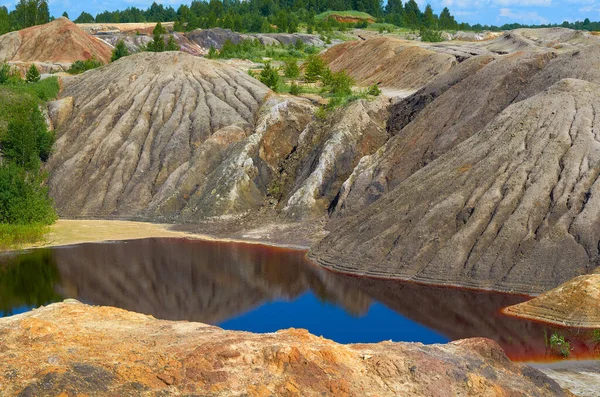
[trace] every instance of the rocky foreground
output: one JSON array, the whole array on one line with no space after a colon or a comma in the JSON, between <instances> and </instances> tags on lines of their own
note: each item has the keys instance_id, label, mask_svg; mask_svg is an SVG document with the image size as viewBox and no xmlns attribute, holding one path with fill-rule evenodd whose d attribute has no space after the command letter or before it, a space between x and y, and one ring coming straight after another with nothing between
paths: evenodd
<instances>
[{"instance_id":1,"label":"rocky foreground","mask_svg":"<svg viewBox=\"0 0 600 397\"><path fill-rule=\"evenodd\" d=\"M272 395L407 396L568 396L558 384L537 370L524 365L512 363L495 342L481 338L458 341L445 345L426 346L419 344L384 342L377 344L340 345L332 341L311 335L307 331L292 329L269 334L258 334L228 331L199 323L161 321L152 317L109 307L93 307L69 300L24 314L0 320L0 386L5 395L39 396L74 395L183 395L187 394L268 396Z\"/></svg>"}]
</instances>

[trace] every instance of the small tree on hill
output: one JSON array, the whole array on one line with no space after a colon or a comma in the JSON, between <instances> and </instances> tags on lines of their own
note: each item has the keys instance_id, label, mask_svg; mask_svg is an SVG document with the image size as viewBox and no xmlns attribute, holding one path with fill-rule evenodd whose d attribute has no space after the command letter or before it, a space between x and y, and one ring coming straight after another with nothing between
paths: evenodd
<instances>
[{"instance_id":1,"label":"small tree on hill","mask_svg":"<svg viewBox=\"0 0 600 397\"><path fill-rule=\"evenodd\" d=\"M277 92L278 90L280 79L279 75L276 69L272 67L270 63L267 63L261 71L260 76L259 74L259 79L262 83L266 85L274 91Z\"/></svg>"},{"instance_id":2,"label":"small tree on hill","mask_svg":"<svg viewBox=\"0 0 600 397\"><path fill-rule=\"evenodd\" d=\"M296 78L298 77L300 73L298 65L296 60L294 59L290 59L285 62L284 69L284 76L288 78Z\"/></svg>"},{"instance_id":3,"label":"small tree on hill","mask_svg":"<svg viewBox=\"0 0 600 397\"><path fill-rule=\"evenodd\" d=\"M36 64L32 64L30 68L29 68L27 72L26 77L27 82L31 83L39 81L41 76L40 75L39 71L35 65Z\"/></svg>"},{"instance_id":4,"label":"small tree on hill","mask_svg":"<svg viewBox=\"0 0 600 397\"><path fill-rule=\"evenodd\" d=\"M113 62L121 58L129 55L129 52L123 40L119 40L116 45L112 53L111 62Z\"/></svg>"},{"instance_id":5,"label":"small tree on hill","mask_svg":"<svg viewBox=\"0 0 600 397\"><path fill-rule=\"evenodd\" d=\"M155 52L164 52L166 49L166 47L163 36L166 32L166 30L159 21L155 27L153 31L153 40L147 45L148 51Z\"/></svg>"},{"instance_id":6,"label":"small tree on hill","mask_svg":"<svg viewBox=\"0 0 600 397\"><path fill-rule=\"evenodd\" d=\"M64 17L68 19L69 19L69 16L67 12L65 12L67 11L63 12L62 17Z\"/></svg>"},{"instance_id":7,"label":"small tree on hill","mask_svg":"<svg viewBox=\"0 0 600 397\"><path fill-rule=\"evenodd\" d=\"M173 36L170 36L167 43L166 50L169 51L178 51L180 50L180 46L179 45L175 40Z\"/></svg>"},{"instance_id":8,"label":"small tree on hill","mask_svg":"<svg viewBox=\"0 0 600 397\"><path fill-rule=\"evenodd\" d=\"M308 58L306 65L304 79L308 82L316 82L321 78L322 74L325 69L325 64L323 60L317 55L313 55Z\"/></svg>"}]
</instances>

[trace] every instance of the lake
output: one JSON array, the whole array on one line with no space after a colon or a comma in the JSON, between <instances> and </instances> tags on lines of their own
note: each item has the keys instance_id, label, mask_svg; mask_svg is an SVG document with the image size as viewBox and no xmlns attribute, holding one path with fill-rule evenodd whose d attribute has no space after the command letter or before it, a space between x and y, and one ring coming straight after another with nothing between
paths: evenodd
<instances>
[{"instance_id":1,"label":"lake","mask_svg":"<svg viewBox=\"0 0 600 397\"><path fill-rule=\"evenodd\" d=\"M150 315L160 319L194 321L217 325L226 329L260 332L271 332L292 327L308 329L311 333L343 343L376 342L385 340L430 343L441 343L469 337L487 337L498 341L510 357L516 360L550 360L557 357L548 347L547 337L558 330L537 323L504 316L499 312L501 308L524 301L526 297L445 287L435 287L403 282L358 278L329 272L311 263L305 256L305 251L253 244L161 238L76 245L0 255L0 316L20 313L42 305L73 298L88 304L112 306ZM576 330L559 330L570 338L574 351L584 353L594 348L576 338Z\"/></svg>"}]
</instances>

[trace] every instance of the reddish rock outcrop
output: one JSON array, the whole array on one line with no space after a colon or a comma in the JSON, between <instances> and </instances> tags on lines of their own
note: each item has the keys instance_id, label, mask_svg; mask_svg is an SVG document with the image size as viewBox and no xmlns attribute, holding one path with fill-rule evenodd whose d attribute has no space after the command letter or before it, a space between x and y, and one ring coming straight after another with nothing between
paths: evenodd
<instances>
[{"instance_id":1,"label":"reddish rock outcrop","mask_svg":"<svg viewBox=\"0 0 600 397\"><path fill-rule=\"evenodd\" d=\"M343 345L314 336L303 330L292 329L269 334L257 334L229 331L199 323L161 321L148 316L108 307L91 307L75 301L66 301L24 314L0 320L0 384L7 395L57 396L61 393L68 395L181 395L188 394L269 396L274 395L399 396L483 396L565 396L569 394L561 389L558 384L535 369L509 361L498 345L487 339L464 340L446 345L430 345L385 342L377 344Z\"/></svg>"}]
</instances>

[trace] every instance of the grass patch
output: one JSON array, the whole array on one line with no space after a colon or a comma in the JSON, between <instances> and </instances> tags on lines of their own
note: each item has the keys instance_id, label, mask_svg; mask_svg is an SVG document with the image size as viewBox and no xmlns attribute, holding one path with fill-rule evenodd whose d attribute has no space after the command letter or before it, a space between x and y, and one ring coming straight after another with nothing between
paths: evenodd
<instances>
[{"instance_id":1,"label":"grass patch","mask_svg":"<svg viewBox=\"0 0 600 397\"><path fill-rule=\"evenodd\" d=\"M209 54L209 58L226 59L244 59L259 63L266 63L270 60L281 61L302 60L313 54L320 52L320 48L313 46L307 46L302 41L298 41L294 44L282 45L265 45L254 39L247 39L235 44L227 40L220 51L211 48Z\"/></svg>"},{"instance_id":2,"label":"grass patch","mask_svg":"<svg viewBox=\"0 0 600 397\"><path fill-rule=\"evenodd\" d=\"M336 16L349 18L353 18L365 20L375 20L375 18L369 14L364 12L357 11L351 10L345 11L327 11L319 14L315 16L315 20L319 21L321 20L325 20L333 16Z\"/></svg>"},{"instance_id":3,"label":"grass patch","mask_svg":"<svg viewBox=\"0 0 600 397\"><path fill-rule=\"evenodd\" d=\"M33 224L23 225L0 223L0 251L14 250L22 248L23 246L42 242L45 242L45 236L49 230L49 226L41 224Z\"/></svg>"}]
</instances>

